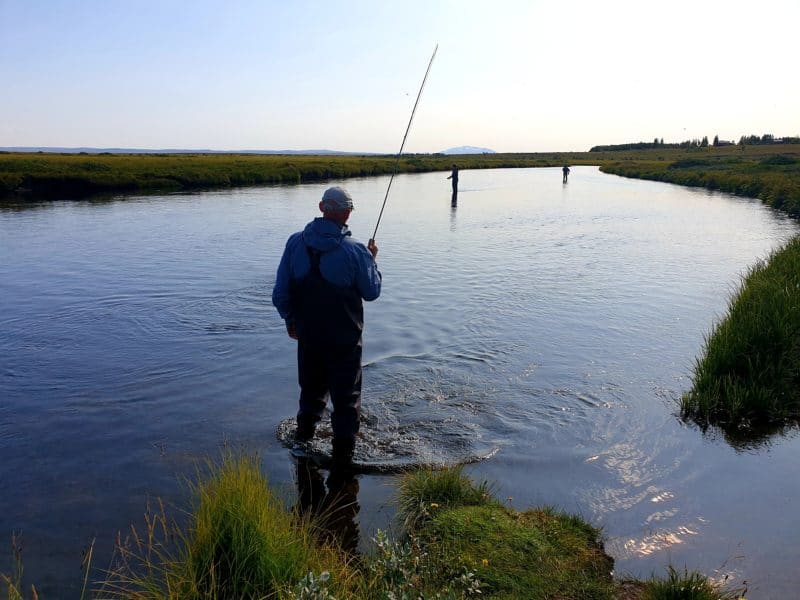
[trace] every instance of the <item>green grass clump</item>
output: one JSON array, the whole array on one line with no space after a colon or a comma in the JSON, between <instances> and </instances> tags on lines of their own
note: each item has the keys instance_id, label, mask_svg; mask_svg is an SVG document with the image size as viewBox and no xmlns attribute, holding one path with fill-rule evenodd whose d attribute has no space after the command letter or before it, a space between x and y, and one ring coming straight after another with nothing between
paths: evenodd
<instances>
[{"instance_id":1,"label":"green grass clump","mask_svg":"<svg viewBox=\"0 0 800 600\"><path fill-rule=\"evenodd\" d=\"M481 590L487 598L612 598L614 589L612 577L613 560L604 553L598 531L576 517L545 509L517 512L498 505L486 505L444 510L420 529L420 535L441 566L441 574L447 574L451 565L462 563L475 573L482 585Z\"/></svg>"},{"instance_id":2,"label":"green grass clump","mask_svg":"<svg viewBox=\"0 0 800 600\"><path fill-rule=\"evenodd\" d=\"M734 600L741 597L740 593L725 590L714 584L703 575L697 572L691 572L685 569L682 573L669 565L666 579L653 578L642 585L643 592L639 599L644 600Z\"/></svg>"},{"instance_id":3,"label":"green grass clump","mask_svg":"<svg viewBox=\"0 0 800 600\"><path fill-rule=\"evenodd\" d=\"M220 465L212 465L210 475L194 486L195 504L186 533L168 522L163 510L157 515L148 517L144 535L134 532L128 542L119 544L117 565L104 583L100 595L105 598L190 600L195 599L234 600L273 597L293 597L293 589L311 572L331 574L331 591L340 592L352 582L348 564L332 548L316 544L311 524L295 517L270 490L256 459L226 457Z\"/></svg>"},{"instance_id":4,"label":"green grass clump","mask_svg":"<svg viewBox=\"0 0 800 600\"><path fill-rule=\"evenodd\" d=\"M504 506L489 494L485 484L474 486L457 468L438 472L424 472L408 476L400 486L401 509L413 525L411 532L433 564L426 587L430 589L443 589L445 581L452 581L463 572L471 574L479 581L482 598L612 598L614 587L611 573L614 561L604 553L598 531L579 518L547 509L540 509L518 512Z\"/></svg>"},{"instance_id":5,"label":"green grass clump","mask_svg":"<svg viewBox=\"0 0 800 600\"><path fill-rule=\"evenodd\" d=\"M431 505L440 509L451 507L484 505L491 501L491 492L487 483L482 483L476 486L464 475L461 466L439 470L425 469L407 474L401 481L399 487L399 510L406 527L411 527L431 517Z\"/></svg>"},{"instance_id":6,"label":"green grass clump","mask_svg":"<svg viewBox=\"0 0 800 600\"><path fill-rule=\"evenodd\" d=\"M731 303L727 315L706 339L704 355L696 361L692 389L681 399L682 414L702 425L715 424L727 429L780 424L800 418L800 237L796 237L766 260L752 268Z\"/></svg>"}]
</instances>

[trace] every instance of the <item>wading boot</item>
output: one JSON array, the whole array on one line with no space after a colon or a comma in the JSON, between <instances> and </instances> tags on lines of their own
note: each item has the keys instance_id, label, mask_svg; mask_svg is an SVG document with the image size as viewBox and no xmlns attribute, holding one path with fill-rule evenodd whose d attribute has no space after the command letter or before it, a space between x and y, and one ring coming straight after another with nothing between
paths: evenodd
<instances>
[{"instance_id":1,"label":"wading boot","mask_svg":"<svg viewBox=\"0 0 800 600\"><path fill-rule=\"evenodd\" d=\"M315 431L314 425L311 425L298 423L295 429L294 436L294 440L298 442L309 442L313 438Z\"/></svg>"},{"instance_id":2,"label":"wading boot","mask_svg":"<svg viewBox=\"0 0 800 600\"><path fill-rule=\"evenodd\" d=\"M297 458L305 458L309 456L311 452L311 447L310 443L314 435L314 427L300 426L299 424L295 430L294 438L294 442L290 451L291 455Z\"/></svg>"},{"instance_id":3,"label":"wading boot","mask_svg":"<svg viewBox=\"0 0 800 600\"><path fill-rule=\"evenodd\" d=\"M352 464L355 445L355 439L350 439L334 438L332 445L332 459L334 464L338 466L348 466Z\"/></svg>"}]
</instances>

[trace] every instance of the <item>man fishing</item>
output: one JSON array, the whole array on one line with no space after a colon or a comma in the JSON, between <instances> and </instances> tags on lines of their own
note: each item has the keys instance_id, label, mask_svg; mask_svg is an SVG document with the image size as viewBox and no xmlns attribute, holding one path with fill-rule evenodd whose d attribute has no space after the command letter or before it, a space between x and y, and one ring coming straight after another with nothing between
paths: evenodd
<instances>
[{"instance_id":1,"label":"man fishing","mask_svg":"<svg viewBox=\"0 0 800 600\"><path fill-rule=\"evenodd\" d=\"M452 167L451 175L446 178L452 180L452 189L453 193L457 193L458 189L459 174L457 165L453 164Z\"/></svg>"},{"instance_id":2,"label":"man fishing","mask_svg":"<svg viewBox=\"0 0 800 600\"><path fill-rule=\"evenodd\" d=\"M378 249L373 239L366 246L354 240L346 224L354 207L350 193L339 187L331 187L325 191L319 204L322 215L306 225L305 229L290 236L279 265L272 297L273 303L285 321L288 335L297 340L298 378L301 391L295 439L302 453L302 446L313 438L316 425L322 417L329 395L332 403L333 457L335 463L351 462L359 426L360 402L362 379L361 358L362 354L363 300L372 301L380 296L382 278L375 261Z\"/></svg>"}]
</instances>

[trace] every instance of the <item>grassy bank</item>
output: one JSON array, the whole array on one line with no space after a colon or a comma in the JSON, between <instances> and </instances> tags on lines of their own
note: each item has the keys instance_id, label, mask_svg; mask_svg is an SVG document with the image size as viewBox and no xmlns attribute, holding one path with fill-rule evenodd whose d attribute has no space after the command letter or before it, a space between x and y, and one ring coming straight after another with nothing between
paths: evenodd
<instances>
[{"instance_id":1,"label":"grassy bank","mask_svg":"<svg viewBox=\"0 0 800 600\"><path fill-rule=\"evenodd\" d=\"M363 580L354 566L340 556L333 546L316 545L313 523L287 511L281 500L270 489L257 461L251 458L226 456L219 465L212 465L193 487L194 500L188 525L182 528L170 520L163 509L146 516L144 527L119 543L114 567L94 596L98 598L183 600L204 599L295 598L295 589L309 573L329 573L328 589L337 597L348 597L359 591Z\"/></svg>"},{"instance_id":2,"label":"grassy bank","mask_svg":"<svg viewBox=\"0 0 800 600\"><path fill-rule=\"evenodd\" d=\"M489 598L524 598L532 600L550 598L614 598L615 586L612 576L613 560L604 553L599 532L579 518L546 508L518 512L501 504L484 486L475 486L457 469L441 472L423 471L407 476L401 484L401 509L407 528L425 551L432 566L429 585L422 587L431 592L441 587L441 581L456 578L460 571L473 572L480 582L482 595Z\"/></svg>"},{"instance_id":3,"label":"grassy bank","mask_svg":"<svg viewBox=\"0 0 800 600\"><path fill-rule=\"evenodd\" d=\"M96 588L91 597L107 599L222 599L289 598L295 599L484 598L544 598L579 599L690 598L700 600L731 597L697 573L671 571L667 579L615 581L612 577L613 560L604 553L599 532L579 518L546 508L517 512L499 502L485 484L476 486L457 469L413 473L400 480L400 513L404 523L396 540L378 532L369 555L352 557L331 544L319 524L287 509L269 488L256 459L227 457L202 477L194 487L194 501L187 526L177 527L161 510L146 517L145 526L120 543L115 567ZM20 580L8 578L8 600L23 597Z\"/></svg>"},{"instance_id":4,"label":"grassy bank","mask_svg":"<svg viewBox=\"0 0 800 600\"><path fill-rule=\"evenodd\" d=\"M666 151L651 150L639 155L627 151L628 158L613 161L601 165L601 171L628 177L660 181L727 192L761 199L765 203L796 217L800 217L800 144L786 145L713 147Z\"/></svg>"},{"instance_id":5,"label":"grassy bank","mask_svg":"<svg viewBox=\"0 0 800 600\"><path fill-rule=\"evenodd\" d=\"M800 420L800 237L796 237L767 260L756 264L745 277L739 290L732 299L726 316L707 338L703 355L695 364L692 390L682 398L682 413L703 425L714 424L743 433L752 426L757 430Z\"/></svg>"},{"instance_id":6,"label":"grassy bank","mask_svg":"<svg viewBox=\"0 0 800 600\"><path fill-rule=\"evenodd\" d=\"M732 441L740 443L800 419L800 237L796 239L751 270L730 302L728 313L707 338L703 354L695 365L692 390L683 397L680 407L683 415L704 427L712 424L720 426ZM800 147L796 145L696 148L682 155L655 156L602 165L603 172L717 190L759 198L768 205L800 218Z\"/></svg>"},{"instance_id":7,"label":"grassy bank","mask_svg":"<svg viewBox=\"0 0 800 600\"><path fill-rule=\"evenodd\" d=\"M172 154L109 154L0 153L0 197L21 194L34 197L77 198L102 193L138 193L205 189L274 184L288 184L390 174L395 168L394 156L346 155ZM454 162L462 169L541 167L568 165L600 165L605 172L704 187L759 197L794 214L798 211L798 156L800 145L734 146L682 149L674 148L596 152L490 154L450 156L434 154L404 155L398 163L401 173L448 171Z\"/></svg>"},{"instance_id":8,"label":"grassy bank","mask_svg":"<svg viewBox=\"0 0 800 600\"><path fill-rule=\"evenodd\" d=\"M289 155L180 154L166 155L140 154L82 154L0 153L0 194L28 193L39 196L64 197L80 197L98 193L174 191L272 184L288 184L388 174L393 172L396 160L391 156L359 156L341 155L323 156ZM565 161L575 164L591 164L599 159L600 155L585 153L544 153L540 154L494 154L459 156L433 155L404 155L399 162L399 171L405 173L447 171L455 162L462 169L502 168L560 166Z\"/></svg>"}]
</instances>

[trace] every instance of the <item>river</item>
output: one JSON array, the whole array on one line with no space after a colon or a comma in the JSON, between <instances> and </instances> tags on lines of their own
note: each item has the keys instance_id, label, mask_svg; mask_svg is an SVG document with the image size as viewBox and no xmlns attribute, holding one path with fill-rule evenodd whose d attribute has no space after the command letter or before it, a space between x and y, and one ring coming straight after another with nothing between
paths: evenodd
<instances>
[{"instance_id":1,"label":"river","mask_svg":"<svg viewBox=\"0 0 800 600\"><path fill-rule=\"evenodd\" d=\"M794 429L752 445L733 446L722 436L680 422L676 401L689 387L692 363L747 267L798 232L797 224L755 200L602 174L594 167L574 167L568 184L562 184L560 169L461 171L458 207L451 207L448 172L396 176L377 238L384 284L381 298L366 305L364 404L367 428L415 448L424 456L449 459L497 448L495 456L466 468L471 477L492 482L499 496L518 509L547 503L582 516L602 529L617 573L646 577L673 564L747 586L750 599L790 597L800 582L799 563L800 438ZM372 232L389 178L378 177L319 184L0 206L0 544L0 572L9 572L13 532L22 539L26 578L47 597L79 596L81 552L95 539L94 568L107 568L116 533L140 521L149 500L162 497L173 511L187 507L186 483L198 461L219 455L223 446L259 453L272 483L291 503L295 488L293 460L274 435L277 425L296 411L295 349L270 301L271 289L286 237L316 215L318 199L327 185L345 184L357 203L350 224L356 238L366 241ZM362 544L393 517L393 475L361 475L358 480Z\"/></svg>"}]
</instances>

